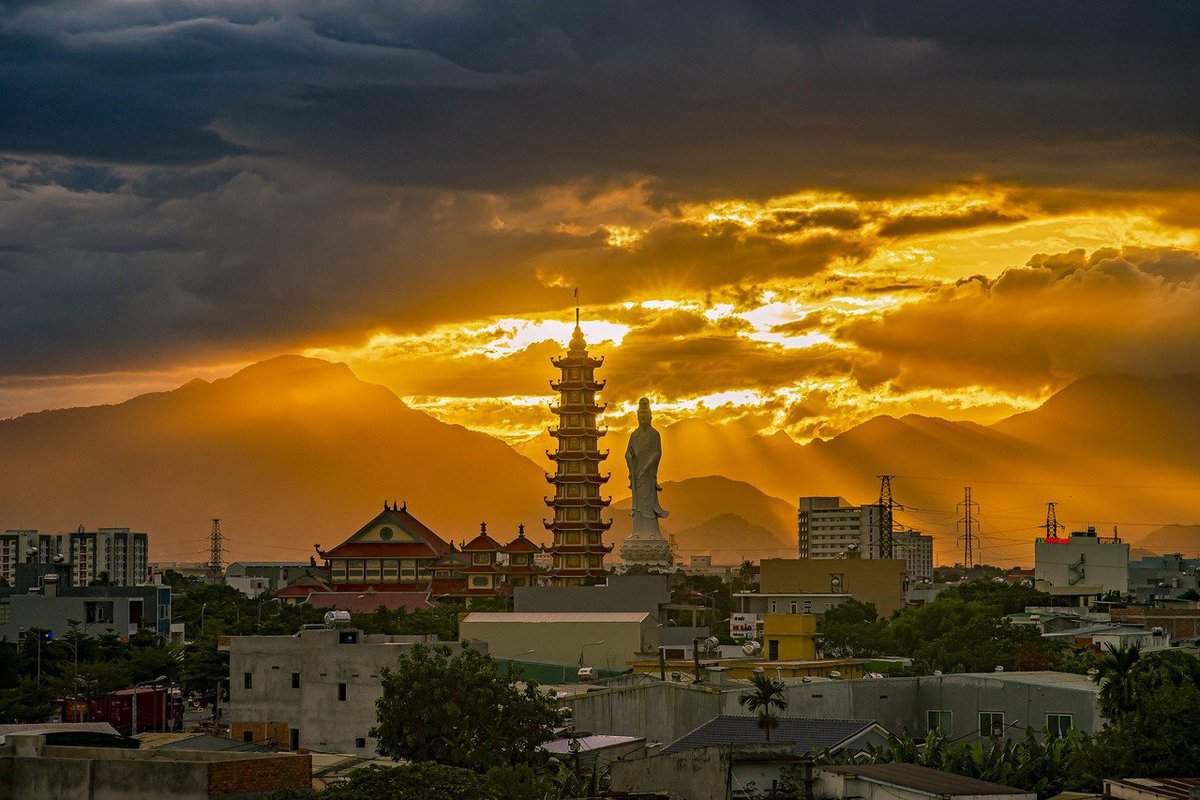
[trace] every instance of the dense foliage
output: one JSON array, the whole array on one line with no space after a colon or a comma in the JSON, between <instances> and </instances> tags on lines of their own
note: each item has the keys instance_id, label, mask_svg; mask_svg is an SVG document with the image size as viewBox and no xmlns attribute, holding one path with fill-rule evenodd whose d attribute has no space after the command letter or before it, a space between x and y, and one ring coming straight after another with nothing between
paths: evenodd
<instances>
[{"instance_id":1,"label":"dense foliage","mask_svg":"<svg viewBox=\"0 0 1200 800\"><path fill-rule=\"evenodd\" d=\"M1066 647L1043 638L1035 627L1014 625L1004 619L1004 615L1020 611L1027 605L1045 603L1045 596L1029 588L988 581L978 581L946 589L933 601L924 605L903 607L889 620L881 619L872 605L851 600L825 613L818 626L823 654L835 657L865 657L895 655L912 658L917 672L946 671L990 671L999 666L1009 669L1057 669L1071 654Z\"/></svg>"},{"instance_id":2,"label":"dense foliage","mask_svg":"<svg viewBox=\"0 0 1200 800\"><path fill-rule=\"evenodd\" d=\"M377 702L377 726L370 734L379 740L379 753L393 758L426 761L483 771L493 768L540 762L539 746L553 737L558 718L555 702L529 681L520 686L510 680L509 669L501 670L493 658L469 648L453 655L449 648L417 645L399 659L396 667L381 671L383 695Z\"/></svg>"}]
</instances>

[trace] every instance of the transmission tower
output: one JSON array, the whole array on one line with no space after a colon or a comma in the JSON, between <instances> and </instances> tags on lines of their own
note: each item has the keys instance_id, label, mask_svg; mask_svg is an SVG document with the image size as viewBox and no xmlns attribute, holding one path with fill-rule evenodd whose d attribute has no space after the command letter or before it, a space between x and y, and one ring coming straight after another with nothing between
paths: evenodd
<instances>
[{"instance_id":1,"label":"transmission tower","mask_svg":"<svg viewBox=\"0 0 1200 800\"><path fill-rule=\"evenodd\" d=\"M223 537L219 518L213 518L210 534L210 550L209 571L213 579L219 579L223 572L223 557L222 553Z\"/></svg>"},{"instance_id":2,"label":"transmission tower","mask_svg":"<svg viewBox=\"0 0 1200 800\"><path fill-rule=\"evenodd\" d=\"M1065 526L1057 521L1056 516L1056 502L1051 501L1047 503L1046 521L1044 525L1045 531L1045 537L1047 540L1057 538L1057 534L1059 530L1065 530Z\"/></svg>"},{"instance_id":3,"label":"transmission tower","mask_svg":"<svg viewBox=\"0 0 1200 800\"><path fill-rule=\"evenodd\" d=\"M963 544L963 566L969 569L974 566L973 552L979 521L975 514L979 509L979 504L972 502L972 490L969 486L964 488L964 500L956 506L961 515L958 522L961 527L962 533L957 540Z\"/></svg>"},{"instance_id":4,"label":"transmission tower","mask_svg":"<svg viewBox=\"0 0 1200 800\"><path fill-rule=\"evenodd\" d=\"M881 482L878 505L880 510L880 534L879 559L892 559L894 551L893 527L894 523L894 510L897 506L894 501L892 493L891 479L896 476L888 474L877 475Z\"/></svg>"}]
</instances>

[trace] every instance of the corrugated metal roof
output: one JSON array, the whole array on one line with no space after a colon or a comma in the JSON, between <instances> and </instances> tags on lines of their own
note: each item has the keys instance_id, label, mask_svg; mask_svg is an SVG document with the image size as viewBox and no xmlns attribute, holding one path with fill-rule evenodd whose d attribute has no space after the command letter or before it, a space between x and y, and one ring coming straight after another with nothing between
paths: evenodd
<instances>
[{"instance_id":1,"label":"corrugated metal roof","mask_svg":"<svg viewBox=\"0 0 1200 800\"><path fill-rule=\"evenodd\" d=\"M1117 788L1126 787L1140 793L1151 794L1170 800L1189 800L1192 791L1200 789L1200 777L1189 777L1185 778L1131 778L1105 779L1106 790L1110 789L1108 784L1113 784ZM1113 792L1113 796L1122 796Z\"/></svg>"},{"instance_id":2,"label":"corrugated metal roof","mask_svg":"<svg viewBox=\"0 0 1200 800\"><path fill-rule=\"evenodd\" d=\"M579 737L580 752L586 752L643 742L644 738L640 737L613 735L588 735ZM556 754L567 754L571 752L570 748L571 738L562 738L549 741L541 745L540 749L546 752Z\"/></svg>"},{"instance_id":3,"label":"corrugated metal roof","mask_svg":"<svg viewBox=\"0 0 1200 800\"><path fill-rule=\"evenodd\" d=\"M1032 795L1026 790L955 774L915 764L901 763L835 766L819 768L829 772L856 776L867 780L891 784L943 796L984 795Z\"/></svg>"},{"instance_id":4,"label":"corrugated metal roof","mask_svg":"<svg viewBox=\"0 0 1200 800\"><path fill-rule=\"evenodd\" d=\"M778 726L771 730L770 744L793 744L799 753L819 752L865 732L877 724L874 720L811 719L779 717ZM663 753L677 752L704 747L728 745L767 744L765 731L758 727L758 717L751 716L721 715L697 728L664 748Z\"/></svg>"},{"instance_id":5,"label":"corrugated metal roof","mask_svg":"<svg viewBox=\"0 0 1200 800\"><path fill-rule=\"evenodd\" d=\"M651 616L646 612L469 612L461 622L494 623L557 623L640 622Z\"/></svg>"}]
</instances>

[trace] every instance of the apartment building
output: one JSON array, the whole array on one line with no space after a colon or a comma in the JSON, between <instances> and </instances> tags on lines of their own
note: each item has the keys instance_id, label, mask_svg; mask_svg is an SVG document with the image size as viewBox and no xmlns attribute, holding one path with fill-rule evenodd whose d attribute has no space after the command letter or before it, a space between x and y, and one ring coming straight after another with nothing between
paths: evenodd
<instances>
[{"instance_id":1,"label":"apartment building","mask_svg":"<svg viewBox=\"0 0 1200 800\"><path fill-rule=\"evenodd\" d=\"M70 566L70 586L84 587L97 583L118 586L138 586L149 582L149 539L147 534L121 527L101 528L95 531L86 531L81 525L78 530L68 533L44 533L31 529L5 531L0 537L0 575L9 586L16 583L16 566L21 563L66 564Z\"/></svg>"},{"instance_id":2,"label":"apartment building","mask_svg":"<svg viewBox=\"0 0 1200 800\"><path fill-rule=\"evenodd\" d=\"M880 510L879 505L852 505L845 498L825 496L799 497L798 512L798 541L800 558L838 558L851 549L857 549L864 559L879 558Z\"/></svg>"}]
</instances>

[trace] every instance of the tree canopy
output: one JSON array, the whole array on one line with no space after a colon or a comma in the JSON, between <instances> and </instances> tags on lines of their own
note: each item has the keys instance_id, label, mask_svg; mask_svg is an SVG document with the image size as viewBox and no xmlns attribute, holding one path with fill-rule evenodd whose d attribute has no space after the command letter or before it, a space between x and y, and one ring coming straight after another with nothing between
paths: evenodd
<instances>
[{"instance_id":1,"label":"tree canopy","mask_svg":"<svg viewBox=\"0 0 1200 800\"><path fill-rule=\"evenodd\" d=\"M541 758L537 747L552 738L558 717L555 702L537 689L535 682L515 683L507 669L501 670L494 658L468 648L454 655L448 647L416 645L399 659L397 667L381 671L383 695L377 702L377 725L370 734L379 740L379 752L395 759L435 762L482 771L495 767L535 763Z\"/></svg>"}]
</instances>

